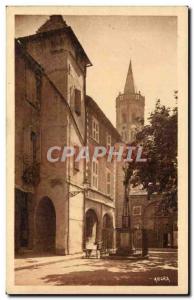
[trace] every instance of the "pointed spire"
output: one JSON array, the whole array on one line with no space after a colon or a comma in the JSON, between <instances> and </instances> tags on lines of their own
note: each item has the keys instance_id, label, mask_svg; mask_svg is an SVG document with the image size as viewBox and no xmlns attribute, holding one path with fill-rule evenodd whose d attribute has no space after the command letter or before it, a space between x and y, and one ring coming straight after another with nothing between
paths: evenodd
<instances>
[{"instance_id":1,"label":"pointed spire","mask_svg":"<svg viewBox=\"0 0 194 300\"><path fill-rule=\"evenodd\" d=\"M124 94L128 94L135 93L134 81L133 77L132 66L131 59L130 62L129 67L126 80L124 91Z\"/></svg>"}]
</instances>

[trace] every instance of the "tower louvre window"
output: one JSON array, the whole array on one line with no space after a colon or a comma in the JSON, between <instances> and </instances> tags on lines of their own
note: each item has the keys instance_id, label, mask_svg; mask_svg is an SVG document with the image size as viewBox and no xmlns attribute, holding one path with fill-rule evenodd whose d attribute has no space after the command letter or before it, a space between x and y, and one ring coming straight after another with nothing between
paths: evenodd
<instances>
[{"instance_id":1,"label":"tower louvre window","mask_svg":"<svg viewBox=\"0 0 194 300\"><path fill-rule=\"evenodd\" d=\"M125 123L127 122L127 117L125 112L122 112L122 122Z\"/></svg>"},{"instance_id":2,"label":"tower louvre window","mask_svg":"<svg viewBox=\"0 0 194 300\"><path fill-rule=\"evenodd\" d=\"M76 114L79 116L81 115L81 91L77 89L75 89L75 105L74 109Z\"/></svg>"}]
</instances>

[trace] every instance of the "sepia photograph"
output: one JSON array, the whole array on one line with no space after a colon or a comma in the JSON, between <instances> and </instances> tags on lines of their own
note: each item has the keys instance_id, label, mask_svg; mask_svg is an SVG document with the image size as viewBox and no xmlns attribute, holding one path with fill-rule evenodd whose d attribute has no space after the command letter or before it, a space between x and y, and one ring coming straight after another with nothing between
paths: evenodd
<instances>
[{"instance_id":1,"label":"sepia photograph","mask_svg":"<svg viewBox=\"0 0 194 300\"><path fill-rule=\"evenodd\" d=\"M188 129L188 7L180 7L29 7L7 7L7 67L8 71L7 86L7 134L9 149L7 172L8 205L7 210L7 294L176 294L188 294L188 163L187 159Z\"/></svg>"}]
</instances>

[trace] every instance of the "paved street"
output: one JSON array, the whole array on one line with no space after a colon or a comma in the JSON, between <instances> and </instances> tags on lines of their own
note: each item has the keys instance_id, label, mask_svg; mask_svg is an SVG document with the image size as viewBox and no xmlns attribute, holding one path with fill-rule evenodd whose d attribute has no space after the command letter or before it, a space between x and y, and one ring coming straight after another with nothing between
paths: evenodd
<instances>
[{"instance_id":1,"label":"paved street","mask_svg":"<svg viewBox=\"0 0 194 300\"><path fill-rule=\"evenodd\" d=\"M57 286L64 285L177 285L177 263L176 265L177 256L177 252L162 252L154 251L150 253L150 259L136 261L130 260L95 259L86 259L80 258L66 259L63 261L42 265L31 265L27 268L15 271L16 277L16 285L53 285Z\"/></svg>"}]
</instances>

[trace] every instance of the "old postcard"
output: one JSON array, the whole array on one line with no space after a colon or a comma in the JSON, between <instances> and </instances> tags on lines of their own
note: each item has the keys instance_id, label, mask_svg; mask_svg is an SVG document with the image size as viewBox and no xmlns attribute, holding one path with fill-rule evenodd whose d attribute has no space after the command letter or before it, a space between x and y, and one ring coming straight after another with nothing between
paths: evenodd
<instances>
[{"instance_id":1,"label":"old postcard","mask_svg":"<svg viewBox=\"0 0 194 300\"><path fill-rule=\"evenodd\" d=\"M188 85L188 7L65 7L27 6L23 7L7 7L7 196L7 294L188 294Z\"/></svg>"}]
</instances>

